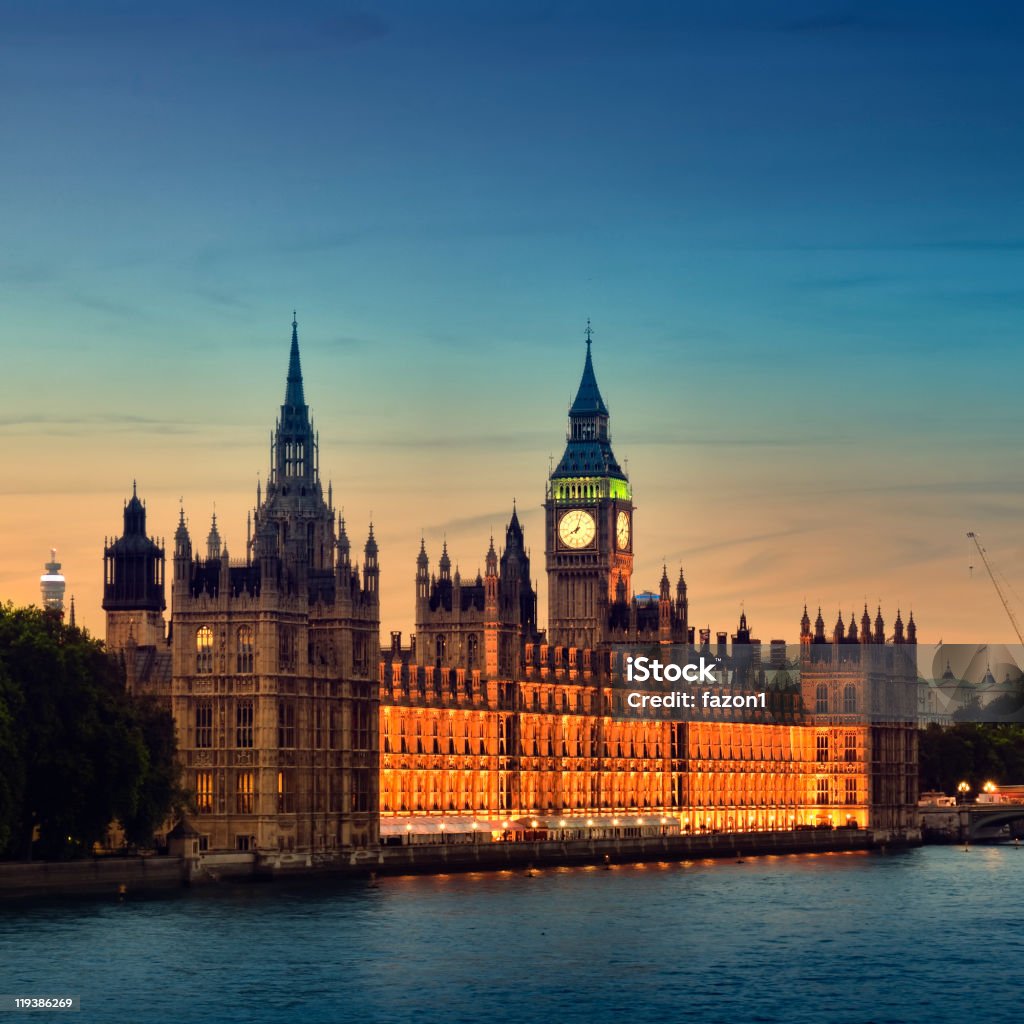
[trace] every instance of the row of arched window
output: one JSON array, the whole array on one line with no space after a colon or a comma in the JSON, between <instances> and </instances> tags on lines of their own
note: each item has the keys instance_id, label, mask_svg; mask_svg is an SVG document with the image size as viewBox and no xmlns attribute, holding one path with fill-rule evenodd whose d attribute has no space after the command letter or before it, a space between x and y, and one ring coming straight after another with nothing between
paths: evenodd
<instances>
[{"instance_id":1,"label":"row of arched window","mask_svg":"<svg viewBox=\"0 0 1024 1024\"><path fill-rule=\"evenodd\" d=\"M195 641L196 651L196 674L211 674L214 670L214 660L213 656L214 640L213 628L208 625L202 625L197 629ZM254 672L254 631L251 626L245 625L238 628L236 636L236 672L243 674L248 674Z\"/></svg>"},{"instance_id":2,"label":"row of arched window","mask_svg":"<svg viewBox=\"0 0 1024 1024\"><path fill-rule=\"evenodd\" d=\"M565 484L557 487L555 494L556 499L595 499L601 497L599 485L593 484Z\"/></svg>"},{"instance_id":3,"label":"row of arched window","mask_svg":"<svg viewBox=\"0 0 1024 1024\"><path fill-rule=\"evenodd\" d=\"M831 710L847 714L856 714L858 709L857 692L856 686L851 683L844 685L841 708L829 709L829 687L826 683L817 684L815 699L815 714L827 714Z\"/></svg>"}]
</instances>

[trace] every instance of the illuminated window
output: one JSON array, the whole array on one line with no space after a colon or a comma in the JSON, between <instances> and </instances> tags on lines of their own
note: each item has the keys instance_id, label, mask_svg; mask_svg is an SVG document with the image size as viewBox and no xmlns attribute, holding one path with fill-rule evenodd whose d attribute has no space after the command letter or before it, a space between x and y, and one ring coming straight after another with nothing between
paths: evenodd
<instances>
[{"instance_id":1,"label":"illuminated window","mask_svg":"<svg viewBox=\"0 0 1024 1024\"><path fill-rule=\"evenodd\" d=\"M254 776L253 772L241 772L237 774L236 793L236 812L240 814L252 814L254 809Z\"/></svg>"},{"instance_id":2,"label":"illuminated window","mask_svg":"<svg viewBox=\"0 0 1024 1024\"><path fill-rule=\"evenodd\" d=\"M816 689L816 702L815 711L820 714L828 712L828 688L826 684L819 684Z\"/></svg>"},{"instance_id":3,"label":"illuminated window","mask_svg":"<svg viewBox=\"0 0 1024 1024\"><path fill-rule=\"evenodd\" d=\"M857 759L857 738L855 734L848 734L845 736L844 759L847 762L855 762Z\"/></svg>"},{"instance_id":4,"label":"illuminated window","mask_svg":"<svg viewBox=\"0 0 1024 1024\"><path fill-rule=\"evenodd\" d=\"M821 778L817 780L817 803L820 805L829 804L829 782L827 778Z\"/></svg>"},{"instance_id":5,"label":"illuminated window","mask_svg":"<svg viewBox=\"0 0 1024 1024\"><path fill-rule=\"evenodd\" d=\"M242 626L238 631L237 672L245 674L254 672L254 634L251 626Z\"/></svg>"},{"instance_id":6,"label":"illuminated window","mask_svg":"<svg viewBox=\"0 0 1024 1024\"><path fill-rule=\"evenodd\" d=\"M294 813L294 769L280 769L278 773L278 813Z\"/></svg>"},{"instance_id":7,"label":"illuminated window","mask_svg":"<svg viewBox=\"0 0 1024 1024\"><path fill-rule=\"evenodd\" d=\"M213 707L211 702L202 702L196 705L195 714L195 747L200 748L212 748L213 728Z\"/></svg>"},{"instance_id":8,"label":"illuminated window","mask_svg":"<svg viewBox=\"0 0 1024 1024\"><path fill-rule=\"evenodd\" d=\"M818 762L827 762L829 759L829 738L827 734L823 734L816 737L816 758Z\"/></svg>"},{"instance_id":9,"label":"illuminated window","mask_svg":"<svg viewBox=\"0 0 1024 1024\"><path fill-rule=\"evenodd\" d=\"M199 771L196 775L196 805L199 813L213 813L213 773L209 771Z\"/></svg>"},{"instance_id":10,"label":"illuminated window","mask_svg":"<svg viewBox=\"0 0 1024 1024\"><path fill-rule=\"evenodd\" d=\"M852 684L847 684L844 689L844 713L853 714L857 712L857 694L856 687Z\"/></svg>"},{"instance_id":11,"label":"illuminated window","mask_svg":"<svg viewBox=\"0 0 1024 1024\"><path fill-rule=\"evenodd\" d=\"M278 707L278 748L290 748L295 746L295 704L289 701L280 701Z\"/></svg>"},{"instance_id":12,"label":"illuminated window","mask_svg":"<svg viewBox=\"0 0 1024 1024\"><path fill-rule=\"evenodd\" d=\"M240 701L236 708L236 746L240 748L253 748L253 727L254 709L252 701Z\"/></svg>"},{"instance_id":13,"label":"illuminated window","mask_svg":"<svg viewBox=\"0 0 1024 1024\"><path fill-rule=\"evenodd\" d=\"M845 802L848 804L855 804L857 801L857 780L854 778L845 778Z\"/></svg>"},{"instance_id":14,"label":"illuminated window","mask_svg":"<svg viewBox=\"0 0 1024 1024\"><path fill-rule=\"evenodd\" d=\"M211 627L203 625L196 632L196 672L203 674L213 673L213 632Z\"/></svg>"}]
</instances>

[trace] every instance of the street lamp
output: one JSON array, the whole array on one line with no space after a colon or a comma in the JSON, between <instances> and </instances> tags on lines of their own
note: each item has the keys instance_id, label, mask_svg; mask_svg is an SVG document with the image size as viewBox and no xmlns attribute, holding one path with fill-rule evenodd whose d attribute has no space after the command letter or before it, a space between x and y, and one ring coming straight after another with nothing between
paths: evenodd
<instances>
[{"instance_id":1,"label":"street lamp","mask_svg":"<svg viewBox=\"0 0 1024 1024\"><path fill-rule=\"evenodd\" d=\"M967 799L967 794L969 793L971 788L969 783L965 780L958 783L957 787L957 791L959 795L959 803L965 803Z\"/></svg>"},{"instance_id":2,"label":"street lamp","mask_svg":"<svg viewBox=\"0 0 1024 1024\"><path fill-rule=\"evenodd\" d=\"M985 782L982 788L985 793L990 794L996 792L998 787L996 785L993 781L990 780Z\"/></svg>"}]
</instances>

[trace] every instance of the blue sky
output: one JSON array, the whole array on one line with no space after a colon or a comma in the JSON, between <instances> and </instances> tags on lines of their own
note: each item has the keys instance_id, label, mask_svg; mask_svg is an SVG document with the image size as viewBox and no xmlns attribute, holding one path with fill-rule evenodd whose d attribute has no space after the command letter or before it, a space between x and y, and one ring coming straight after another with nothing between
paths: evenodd
<instances>
[{"instance_id":1,"label":"blue sky","mask_svg":"<svg viewBox=\"0 0 1024 1024\"><path fill-rule=\"evenodd\" d=\"M562 444L566 403L580 376L584 320L593 318L597 374L611 409L616 454L629 459L637 501L637 584L654 585L663 559L688 568L695 621L732 629L742 601L757 631L792 639L803 602L913 604L928 639L1003 639L1008 626L993 592L967 579L965 529L977 529L1012 581L1022 579L1019 381L1023 237L1021 195L1024 12L1009 3L540 4L6 4L0 15L2 167L0 277L4 462L0 594L31 601L49 545L58 545L85 620L100 633L98 545L119 527L120 502L137 475L156 532L171 534L180 494L195 524L205 523L215 500L230 547L241 555L245 509L267 464L266 438L282 395L291 309L298 308L308 395L321 430L321 461L351 519L380 523L386 628L409 628L412 561L422 528L435 558L442 534L472 572L516 496L542 576L540 513L547 456Z\"/></svg>"}]
</instances>

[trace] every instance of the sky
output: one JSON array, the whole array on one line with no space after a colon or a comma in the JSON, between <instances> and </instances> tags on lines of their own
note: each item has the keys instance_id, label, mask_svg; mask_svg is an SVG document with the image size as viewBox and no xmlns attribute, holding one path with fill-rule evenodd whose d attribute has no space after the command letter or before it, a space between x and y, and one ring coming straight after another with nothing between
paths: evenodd
<instances>
[{"instance_id":1,"label":"sky","mask_svg":"<svg viewBox=\"0 0 1024 1024\"><path fill-rule=\"evenodd\" d=\"M56 545L81 623L102 637L102 543L120 532L122 506L136 478L153 533L171 538L182 498L195 540L204 538L213 508L232 555L244 554L245 515L269 466L268 440L284 391L292 310L297 309L307 397L320 432L320 461L356 542L373 519L381 550L382 631L412 629L414 560L422 533L435 564L444 538L464 576L481 566L491 530L500 541L515 498L546 611L541 507L549 457L562 454L568 405L582 372L586 318L617 457L627 459L635 500L636 589L656 588L663 562L687 572L692 625L733 631L742 607L756 636L795 641L804 601L832 621L880 601L887 621L913 608L923 641L1011 642L1011 624L964 534L977 531L1024 621L1024 464L1020 458L1022 345L1024 9L986 2L486 3L113 3L9 1L0 6L0 366L0 599L38 603L41 566Z\"/></svg>"}]
</instances>

